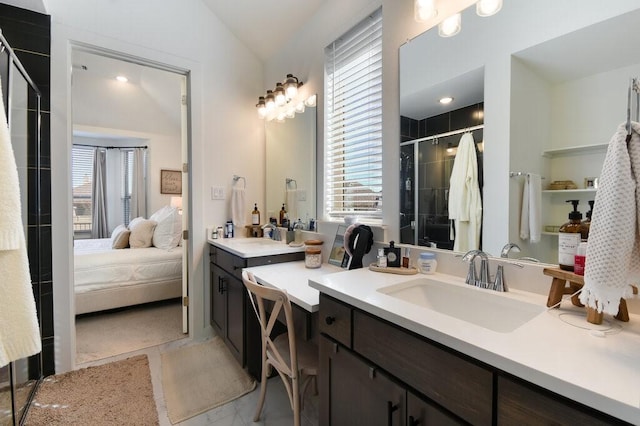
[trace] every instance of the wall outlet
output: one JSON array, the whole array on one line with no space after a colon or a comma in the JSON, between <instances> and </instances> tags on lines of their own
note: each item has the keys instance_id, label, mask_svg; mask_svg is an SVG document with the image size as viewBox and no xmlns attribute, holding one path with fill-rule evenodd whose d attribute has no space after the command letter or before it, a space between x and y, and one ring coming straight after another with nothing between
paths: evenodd
<instances>
[{"instance_id":1,"label":"wall outlet","mask_svg":"<svg viewBox=\"0 0 640 426\"><path fill-rule=\"evenodd\" d=\"M297 191L297 201L306 201L307 195L307 191L302 189Z\"/></svg>"},{"instance_id":2,"label":"wall outlet","mask_svg":"<svg viewBox=\"0 0 640 426\"><path fill-rule=\"evenodd\" d=\"M224 200L225 198L225 191L224 187L218 187L214 186L212 187L211 188L211 199L214 200Z\"/></svg>"}]
</instances>

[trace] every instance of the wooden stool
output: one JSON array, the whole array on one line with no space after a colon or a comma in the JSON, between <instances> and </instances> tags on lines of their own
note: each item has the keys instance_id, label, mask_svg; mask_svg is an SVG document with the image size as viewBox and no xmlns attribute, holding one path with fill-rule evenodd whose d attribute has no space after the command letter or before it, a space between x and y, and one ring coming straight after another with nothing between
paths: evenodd
<instances>
[{"instance_id":1,"label":"wooden stool","mask_svg":"<svg viewBox=\"0 0 640 426\"><path fill-rule=\"evenodd\" d=\"M562 270L558 268L544 268L543 273L553 278L547 301L547 308L558 304L558 308L563 295L568 294L573 294L583 287L584 283L584 277L569 271ZM587 322L594 324L601 324L603 320L603 313L591 307L587 307ZM616 319L625 322L629 322L629 316L625 299L621 298L618 312L615 316ZM573 306L584 307L580 302L577 294L571 297ZM633 292L637 295L637 288L633 285Z\"/></svg>"}]
</instances>

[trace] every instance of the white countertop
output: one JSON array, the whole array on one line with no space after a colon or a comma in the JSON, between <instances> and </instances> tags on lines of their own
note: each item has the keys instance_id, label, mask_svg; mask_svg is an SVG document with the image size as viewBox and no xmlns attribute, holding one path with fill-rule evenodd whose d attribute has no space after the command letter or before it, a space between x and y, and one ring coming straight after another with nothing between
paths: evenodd
<instances>
[{"instance_id":1,"label":"white countertop","mask_svg":"<svg viewBox=\"0 0 640 426\"><path fill-rule=\"evenodd\" d=\"M319 308L319 291L309 286L308 283L310 279L317 279L328 274L344 271L342 268L329 264L324 264L319 268L306 268L303 261L295 261L248 268L244 269L254 274L258 282L263 285L280 289L286 290L292 303L296 304L309 312L316 312Z\"/></svg>"},{"instance_id":2,"label":"white countertop","mask_svg":"<svg viewBox=\"0 0 640 426\"><path fill-rule=\"evenodd\" d=\"M303 252L305 249L304 245L300 247L292 247L283 242L262 238L232 238L214 239L208 238L208 243L244 258L260 257L290 253Z\"/></svg>"},{"instance_id":3,"label":"white countertop","mask_svg":"<svg viewBox=\"0 0 640 426\"><path fill-rule=\"evenodd\" d=\"M586 310L571 306L570 300L564 300L560 309L544 310L527 323L509 333L499 333L376 291L380 288L425 276L418 275L408 276L371 272L365 268L311 278L309 285L317 290L495 367L588 406L635 424L640 423L640 315L630 314L630 322L624 323L605 315L605 319L615 328L600 338L592 331L595 326L586 322ZM496 297L507 297L532 302L546 308L546 296L512 289L509 293L496 293ZM428 277L463 284L462 278L437 273ZM571 315L585 316L575 320L572 326L565 320L577 317Z\"/></svg>"}]
</instances>

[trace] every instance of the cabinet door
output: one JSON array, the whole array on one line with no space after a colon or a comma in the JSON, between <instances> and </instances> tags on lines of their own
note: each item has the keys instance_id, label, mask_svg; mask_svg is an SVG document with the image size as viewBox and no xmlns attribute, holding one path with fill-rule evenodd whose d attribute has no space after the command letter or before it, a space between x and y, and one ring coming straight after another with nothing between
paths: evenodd
<instances>
[{"instance_id":1,"label":"cabinet door","mask_svg":"<svg viewBox=\"0 0 640 426\"><path fill-rule=\"evenodd\" d=\"M456 419L443 411L433 403L423 400L411 392L407 392L407 410L408 426L415 426L438 425L446 426L453 425L461 425L466 424L464 421Z\"/></svg>"},{"instance_id":2,"label":"cabinet door","mask_svg":"<svg viewBox=\"0 0 640 426\"><path fill-rule=\"evenodd\" d=\"M227 306L226 299L227 298L226 293L225 273L217 266L211 263L210 283L211 289L211 324L218 335L224 339L226 336L226 322L227 314L226 310Z\"/></svg>"},{"instance_id":3,"label":"cabinet door","mask_svg":"<svg viewBox=\"0 0 640 426\"><path fill-rule=\"evenodd\" d=\"M226 274L227 306L227 339L230 350L241 365L245 366L244 353L244 294L245 290L242 282L230 274Z\"/></svg>"},{"instance_id":4,"label":"cabinet door","mask_svg":"<svg viewBox=\"0 0 640 426\"><path fill-rule=\"evenodd\" d=\"M321 386L321 408L320 423L337 426L342 425L405 425L406 390L392 381L379 370L361 359L344 347L332 341L324 336L320 336L322 372L325 376Z\"/></svg>"}]
</instances>

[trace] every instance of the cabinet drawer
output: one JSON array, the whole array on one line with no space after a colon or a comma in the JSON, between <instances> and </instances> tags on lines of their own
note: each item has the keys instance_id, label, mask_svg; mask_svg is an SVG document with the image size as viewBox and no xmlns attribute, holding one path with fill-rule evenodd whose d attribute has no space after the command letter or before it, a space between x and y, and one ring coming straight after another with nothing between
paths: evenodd
<instances>
[{"instance_id":1,"label":"cabinet drawer","mask_svg":"<svg viewBox=\"0 0 640 426\"><path fill-rule=\"evenodd\" d=\"M353 313L353 346L354 350L434 401L472 424L492 424L493 378L492 372L457 355L441 348L421 337L410 333L390 324L359 311Z\"/></svg>"},{"instance_id":2,"label":"cabinet drawer","mask_svg":"<svg viewBox=\"0 0 640 426\"><path fill-rule=\"evenodd\" d=\"M547 391L500 376L498 382L497 425L527 424L569 424L592 425L604 425L627 424L623 422L564 398Z\"/></svg>"},{"instance_id":3,"label":"cabinet drawer","mask_svg":"<svg viewBox=\"0 0 640 426\"><path fill-rule=\"evenodd\" d=\"M352 312L352 308L322 293L320 296L319 321L319 329L321 333L324 333L346 346L351 348Z\"/></svg>"},{"instance_id":4,"label":"cabinet drawer","mask_svg":"<svg viewBox=\"0 0 640 426\"><path fill-rule=\"evenodd\" d=\"M305 255L304 252L296 252L292 253L288 253L266 256L246 258L246 267L251 267L267 265L288 262L302 260L304 260Z\"/></svg>"},{"instance_id":5,"label":"cabinet drawer","mask_svg":"<svg viewBox=\"0 0 640 426\"><path fill-rule=\"evenodd\" d=\"M246 259L240 257L224 250L218 249L215 256L215 263L227 272L233 275L237 278L241 280L242 278L242 268L246 267Z\"/></svg>"}]
</instances>

